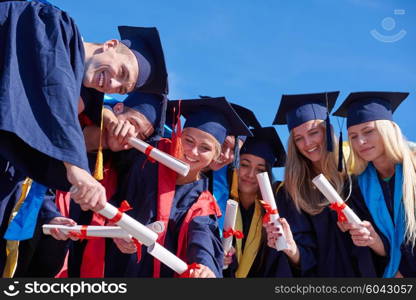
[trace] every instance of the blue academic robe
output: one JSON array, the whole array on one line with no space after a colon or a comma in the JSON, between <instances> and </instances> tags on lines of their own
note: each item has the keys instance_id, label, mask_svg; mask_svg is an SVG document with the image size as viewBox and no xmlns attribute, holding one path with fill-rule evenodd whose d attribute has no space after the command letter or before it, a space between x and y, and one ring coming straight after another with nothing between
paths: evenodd
<instances>
[{"instance_id":1,"label":"blue academic robe","mask_svg":"<svg viewBox=\"0 0 416 300\"><path fill-rule=\"evenodd\" d=\"M389 259L390 245L388 240L379 229L376 225L372 216L368 209L361 191L357 180L353 180L353 190L351 202L351 205L362 220L365 220L370 222L382 240L388 257L380 257L374 254L378 262L379 273L382 275ZM405 277L416 277L416 247L412 249L411 245L404 242L401 246L401 252L402 256L399 268L400 273ZM385 202L390 215L393 220L394 210L394 200L395 178L394 176L387 182L379 178L379 182L382 189Z\"/></svg>"},{"instance_id":2,"label":"blue academic robe","mask_svg":"<svg viewBox=\"0 0 416 300\"><path fill-rule=\"evenodd\" d=\"M326 206L321 213L313 216L309 215L302 211L298 212L289 196L285 190L281 188L276 196L276 200L279 212L281 216L286 218L290 226L296 242L299 248L301 261L299 268L293 270L300 276L311 277L376 277L380 275L377 272L374 260L371 251L368 247L356 247L352 242L349 233L344 233L340 231L337 225L337 214Z\"/></svg>"},{"instance_id":3,"label":"blue academic robe","mask_svg":"<svg viewBox=\"0 0 416 300\"><path fill-rule=\"evenodd\" d=\"M0 47L0 114L0 155L27 176L42 184L55 189L68 190L70 185L66 178L66 171L62 162L66 161L88 171L84 139L78 120L77 109L84 72L84 50L81 36L72 18L66 13L53 6L37 2L17 2L0 2L0 39L2 47Z\"/></svg>"},{"instance_id":4,"label":"blue academic robe","mask_svg":"<svg viewBox=\"0 0 416 300\"><path fill-rule=\"evenodd\" d=\"M127 200L134 210L126 212L144 225L156 221L157 211L158 169L158 164L146 161L143 154L134 151L133 158L130 171L124 185L122 185L112 201L117 207L122 200ZM223 253L216 216L200 216L195 218L189 223L187 247L187 263L198 263L208 266L218 278L222 276ZM189 209L197 200L200 194L208 189L208 178L204 177L199 180L188 184L176 186L164 247L176 255L179 232L184 218ZM108 238L107 243L105 272L106 277L152 277L154 258L146 252L146 247L142 245L142 258L138 264L136 254L122 254L112 241ZM162 263L160 277L172 277L175 273Z\"/></svg>"},{"instance_id":5,"label":"blue academic robe","mask_svg":"<svg viewBox=\"0 0 416 300\"><path fill-rule=\"evenodd\" d=\"M6 252L5 250L7 241L3 237L5 233L8 226L9 222L10 215L15 205L19 199L21 192L22 184L25 178L23 174L7 161L0 157L0 274L2 274L5 265L6 257Z\"/></svg>"}]
</instances>

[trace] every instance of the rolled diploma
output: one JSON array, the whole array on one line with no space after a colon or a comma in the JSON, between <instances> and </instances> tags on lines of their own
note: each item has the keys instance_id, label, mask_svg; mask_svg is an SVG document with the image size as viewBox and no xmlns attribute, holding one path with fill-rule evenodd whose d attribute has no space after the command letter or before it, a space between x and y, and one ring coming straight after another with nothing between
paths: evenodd
<instances>
[{"instance_id":1,"label":"rolled diploma","mask_svg":"<svg viewBox=\"0 0 416 300\"><path fill-rule=\"evenodd\" d=\"M128 233L118 226L87 226L86 233L87 237L93 237L114 238L127 238L132 237ZM83 227L79 225L73 226L59 225L47 224L42 226L43 233L49 235L51 230L55 228L67 234L71 232L81 233L82 228Z\"/></svg>"},{"instance_id":2,"label":"rolled diploma","mask_svg":"<svg viewBox=\"0 0 416 300\"><path fill-rule=\"evenodd\" d=\"M321 174L312 179L313 184L320 190L320 191L326 198L326 199L332 203L334 203L343 204L344 202L336 191L330 183L323 174ZM347 205L343 210L344 213L349 223L358 224L362 223L361 222L360 218L353 212L351 208Z\"/></svg>"},{"instance_id":3,"label":"rolled diploma","mask_svg":"<svg viewBox=\"0 0 416 300\"><path fill-rule=\"evenodd\" d=\"M128 215L123 212L121 219L116 224L122 228L133 237L137 239L141 243L147 246L149 246L156 242L157 238L158 238L158 234L153 231L142 224ZM102 215L108 219L112 219L118 213L118 209L112 205L108 203L106 203L105 207L101 210L97 212Z\"/></svg>"},{"instance_id":4,"label":"rolled diploma","mask_svg":"<svg viewBox=\"0 0 416 300\"><path fill-rule=\"evenodd\" d=\"M270 205L273 210L277 210L276 204L275 202L273 193L268 174L267 172L257 174L257 179L259 183L260 188L263 200ZM276 248L278 251L283 250L288 248L288 247L282 226L278 220L280 216L277 214L270 215L270 219L276 228L279 228L279 233L283 233L281 237L277 238L276 243Z\"/></svg>"},{"instance_id":5,"label":"rolled diploma","mask_svg":"<svg viewBox=\"0 0 416 300\"><path fill-rule=\"evenodd\" d=\"M154 244L150 245L147 249L148 253L169 267L177 273L180 274L184 273L188 268L188 266L185 262L169 251L161 245L159 243L155 242Z\"/></svg>"},{"instance_id":6,"label":"rolled diploma","mask_svg":"<svg viewBox=\"0 0 416 300\"><path fill-rule=\"evenodd\" d=\"M86 233L87 237L93 237L114 238L131 238L131 235L129 234L119 226L86 226ZM50 235L50 230L56 228L63 232L67 234L70 232L82 233L81 232L83 226L79 225L73 226L60 225L50 224L46 224L42 226L43 234ZM146 227L157 233L163 231L163 222L161 226L158 223L160 222L155 222L150 224L146 225Z\"/></svg>"},{"instance_id":7,"label":"rolled diploma","mask_svg":"<svg viewBox=\"0 0 416 300\"><path fill-rule=\"evenodd\" d=\"M238 202L235 201L231 199L229 199L228 201L227 199L226 211L225 215L223 232L226 231L230 229L234 230L238 208ZM224 253L228 253L230 250L232 246L233 236L226 238L222 237L222 241L224 252ZM229 265L225 265L224 264L223 269L227 269Z\"/></svg>"},{"instance_id":8,"label":"rolled diploma","mask_svg":"<svg viewBox=\"0 0 416 300\"><path fill-rule=\"evenodd\" d=\"M230 199L227 202L225 217L224 222L224 230L222 231L228 231L226 230L233 229L234 231L236 219L238 207L238 202ZM224 252L227 253L231 248L232 244L233 236L226 238L222 237L222 241Z\"/></svg>"},{"instance_id":9,"label":"rolled diploma","mask_svg":"<svg viewBox=\"0 0 416 300\"><path fill-rule=\"evenodd\" d=\"M188 174L190 167L189 165L174 157L156 148L152 148L149 154L150 157L181 175L185 176ZM145 142L139 139L135 138L130 138L128 142L133 147L145 154L147 148L152 146Z\"/></svg>"}]
</instances>

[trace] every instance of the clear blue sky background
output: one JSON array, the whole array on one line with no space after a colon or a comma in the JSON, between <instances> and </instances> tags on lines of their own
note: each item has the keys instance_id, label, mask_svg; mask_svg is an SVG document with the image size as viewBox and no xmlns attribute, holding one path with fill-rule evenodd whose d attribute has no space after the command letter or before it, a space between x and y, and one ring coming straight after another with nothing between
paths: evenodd
<instances>
[{"instance_id":1,"label":"clear blue sky background","mask_svg":"<svg viewBox=\"0 0 416 300\"><path fill-rule=\"evenodd\" d=\"M276 112L282 94L316 92L337 90L341 91L336 108L350 92L378 90L410 92L410 96L395 113L395 120L401 127L407 138L416 142L416 1L402 0L263 0L214 0L210 1L184 0L167 1L163 0L140 1L134 0L49 0L53 4L67 11L76 21L85 41L99 42L118 37L117 25L156 26L160 33L168 68L171 99L196 97L200 95L226 96L228 100L253 109L264 127L270 125ZM399 41L388 43L374 38L369 32L374 29L385 36L392 37L405 30L405 35ZM288 134L286 126L278 126L277 130L285 144ZM335 116L332 120L335 129L339 126Z\"/></svg>"}]
</instances>

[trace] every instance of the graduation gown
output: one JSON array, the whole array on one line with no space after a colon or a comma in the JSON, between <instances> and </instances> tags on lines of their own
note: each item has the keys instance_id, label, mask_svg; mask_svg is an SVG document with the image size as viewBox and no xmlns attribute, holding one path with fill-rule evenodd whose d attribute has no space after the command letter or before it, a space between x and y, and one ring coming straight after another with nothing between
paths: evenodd
<instances>
[{"instance_id":1,"label":"graduation gown","mask_svg":"<svg viewBox=\"0 0 416 300\"><path fill-rule=\"evenodd\" d=\"M0 157L0 274L4 273L3 272L6 260L6 245L7 241L3 237L5 233L8 226L9 222L10 215L15 205L18 201L20 197L22 185L25 178L23 174L7 161Z\"/></svg>"},{"instance_id":2,"label":"graduation gown","mask_svg":"<svg viewBox=\"0 0 416 300\"><path fill-rule=\"evenodd\" d=\"M344 233L337 227L337 214L326 206L321 213L313 216L309 215L302 211L298 213L290 197L283 187L276 194L276 200L278 209L281 216L287 219L300 252L300 266L293 271L303 277L376 277L379 275L376 269L371 251L368 247L357 247L353 244L348 232Z\"/></svg>"},{"instance_id":3,"label":"graduation gown","mask_svg":"<svg viewBox=\"0 0 416 300\"><path fill-rule=\"evenodd\" d=\"M377 263L378 271L382 276L389 259L390 245L388 240L379 229L376 225L372 216L366 204L358 183L358 179L354 178L353 183L353 191L351 199L351 205L354 210L361 219L370 222L382 240L387 256L388 257L381 257L375 254L373 254ZM400 273L405 277L416 277L416 247L412 249L411 245L404 242L401 246L401 255L402 253L399 269ZM394 214L394 196L395 183L394 176L387 182L378 177L382 189L387 208L392 219Z\"/></svg>"},{"instance_id":4,"label":"graduation gown","mask_svg":"<svg viewBox=\"0 0 416 300\"><path fill-rule=\"evenodd\" d=\"M157 216L158 164L149 162L143 154L135 151L128 177L111 202L118 206L122 200L127 200L133 209L127 213L143 224L149 224L155 221ZM218 224L215 216L198 216L192 219L188 228L186 250L187 254L185 259L187 264L198 263L208 266L217 277L222 277L223 251L219 233ZM203 175L200 180L182 185L176 185L175 193L169 219L164 246L173 253L177 254L180 230L184 219L189 209L198 199L201 193L208 190L208 179ZM154 258L146 252L146 247L142 246L142 257L138 264L136 254L122 254L111 239L107 239L105 270L106 277L153 277L154 263ZM159 277L174 277L174 271L162 264Z\"/></svg>"},{"instance_id":5,"label":"graduation gown","mask_svg":"<svg viewBox=\"0 0 416 300\"><path fill-rule=\"evenodd\" d=\"M84 139L77 117L78 104L84 72L84 50L81 36L72 18L66 13L53 6L33 1L29 2L0 2L0 39L2 46L0 50L0 117L0 155L30 178L42 184L55 189L68 190L70 185L66 178L66 171L62 161L68 162L88 171Z\"/></svg>"}]
</instances>

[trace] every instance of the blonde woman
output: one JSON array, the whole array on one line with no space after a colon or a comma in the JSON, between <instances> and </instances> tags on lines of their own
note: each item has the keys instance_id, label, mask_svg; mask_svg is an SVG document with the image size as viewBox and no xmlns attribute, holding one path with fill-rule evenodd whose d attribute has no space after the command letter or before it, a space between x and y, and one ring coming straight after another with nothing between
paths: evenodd
<instances>
[{"instance_id":1,"label":"blonde woman","mask_svg":"<svg viewBox=\"0 0 416 300\"><path fill-rule=\"evenodd\" d=\"M370 247L381 256L385 256L388 261L383 271L383 277L416 277L416 258L415 254L416 232L416 159L399 127L392 119L393 112L408 95L408 93L380 92L360 92L350 94L335 114L347 118L348 135L352 150L350 161L354 161L352 169L353 173L358 176L355 186L353 200L365 220L361 226L354 226L350 224L344 224L344 229L349 231L355 244L362 247ZM365 233L361 227L366 227L371 234Z\"/></svg>"},{"instance_id":2,"label":"blonde woman","mask_svg":"<svg viewBox=\"0 0 416 300\"><path fill-rule=\"evenodd\" d=\"M338 218L337 213L329 208L329 203L313 185L312 180L316 175L323 173L341 195L345 195L344 183L346 179L345 173L338 172L337 168L338 154L337 149L338 145L327 118L338 96L338 92L294 95L283 95L274 124L287 124L290 132L288 144L288 153L284 178L284 185L277 190L276 200L280 214L285 216L291 227L296 245L294 252L297 259L292 261L293 265L298 271L298 276L331 277L343 277L376 276L369 249L354 246L350 237L339 229L337 225ZM273 247L277 234L268 226L268 235L269 245Z\"/></svg>"},{"instance_id":3,"label":"blonde woman","mask_svg":"<svg viewBox=\"0 0 416 300\"><path fill-rule=\"evenodd\" d=\"M170 102L168 111L180 111L186 119L183 132L174 138L172 144L170 140L160 140L158 147L162 150L176 156L191 166L189 172L186 176L178 175L163 165L146 161L143 154L137 153L126 181L124 185L112 201L119 202L126 199L134 209L129 214L145 225L160 220L164 225L164 231L159 234L158 242L163 245L190 265L198 264L198 268L192 269L191 277L205 278L210 277L222 277L223 254L217 219L220 210L208 189L208 180L201 171L219 157L221 150L221 146L227 135L249 135L250 132L224 97L197 100L175 101ZM174 277L174 272L166 266L162 264L131 240L114 239L106 254L106 277ZM141 253L141 259L137 263L137 252Z\"/></svg>"}]
</instances>

